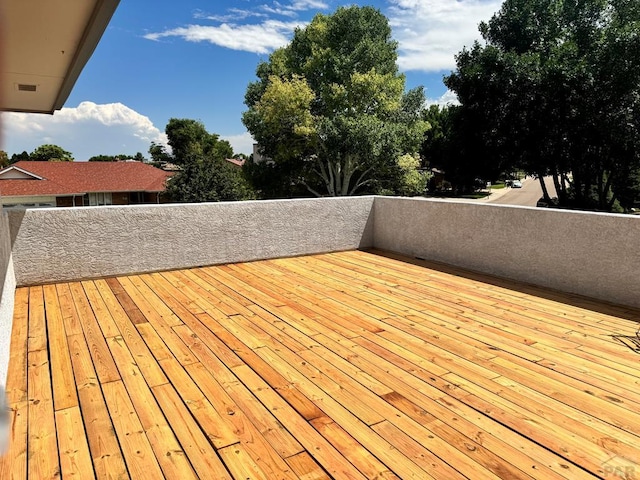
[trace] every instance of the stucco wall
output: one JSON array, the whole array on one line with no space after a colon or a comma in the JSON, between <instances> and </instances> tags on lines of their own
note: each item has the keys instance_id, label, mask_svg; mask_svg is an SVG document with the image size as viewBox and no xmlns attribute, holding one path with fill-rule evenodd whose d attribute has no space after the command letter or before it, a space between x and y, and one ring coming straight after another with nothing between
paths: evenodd
<instances>
[{"instance_id":1,"label":"stucco wall","mask_svg":"<svg viewBox=\"0 0 640 480\"><path fill-rule=\"evenodd\" d=\"M22 285L169 269L361 248L373 245L372 205L373 197L238 202L229 203L38 209L8 212L13 240L13 257L17 284Z\"/></svg>"},{"instance_id":2,"label":"stucco wall","mask_svg":"<svg viewBox=\"0 0 640 480\"><path fill-rule=\"evenodd\" d=\"M288 256L360 248L371 246L601 299L640 307L640 217L435 200L380 197L349 198L292 200L207 204L41 209L8 212L13 243L13 263L17 283L22 285Z\"/></svg>"},{"instance_id":3,"label":"stucco wall","mask_svg":"<svg viewBox=\"0 0 640 480\"><path fill-rule=\"evenodd\" d=\"M640 307L640 217L634 216L457 202L442 200L377 197L374 208L374 244L378 248L450 264L613 302Z\"/></svg>"},{"instance_id":4,"label":"stucco wall","mask_svg":"<svg viewBox=\"0 0 640 480\"><path fill-rule=\"evenodd\" d=\"M15 288L15 281L11 251L9 227L6 215L0 206L0 397L3 393L6 377L9 355L10 335L11 335Z\"/></svg>"}]
</instances>

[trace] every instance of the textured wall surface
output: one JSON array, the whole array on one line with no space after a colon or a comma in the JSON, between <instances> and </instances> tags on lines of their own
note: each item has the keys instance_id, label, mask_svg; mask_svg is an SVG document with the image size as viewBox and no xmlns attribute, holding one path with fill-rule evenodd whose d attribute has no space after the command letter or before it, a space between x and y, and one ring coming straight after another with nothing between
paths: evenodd
<instances>
[{"instance_id":1,"label":"textured wall surface","mask_svg":"<svg viewBox=\"0 0 640 480\"><path fill-rule=\"evenodd\" d=\"M634 216L495 205L449 202L445 200L376 197L374 209L374 243L376 247L426 259L447 263L483 272L627 305L640 306L640 217Z\"/></svg>"},{"instance_id":2,"label":"textured wall surface","mask_svg":"<svg viewBox=\"0 0 640 480\"><path fill-rule=\"evenodd\" d=\"M22 285L288 256L375 246L384 249L628 305L640 306L640 257L637 253L640 236L640 217L435 200L380 197L357 197L351 198L292 200L207 204L43 209L8 212L13 246L13 265L17 282Z\"/></svg>"},{"instance_id":3,"label":"textured wall surface","mask_svg":"<svg viewBox=\"0 0 640 480\"><path fill-rule=\"evenodd\" d=\"M374 197L350 198L336 198L196 204L44 209L9 212L16 281L21 285L179 268L352 249L373 245L372 205Z\"/></svg>"},{"instance_id":4,"label":"textured wall surface","mask_svg":"<svg viewBox=\"0 0 640 480\"><path fill-rule=\"evenodd\" d=\"M6 215L0 207L0 387L5 385L9 354L10 337L11 333L14 301L15 285L15 281L11 251L11 247L8 222ZM3 388L0 388L0 396L2 393Z\"/></svg>"}]
</instances>

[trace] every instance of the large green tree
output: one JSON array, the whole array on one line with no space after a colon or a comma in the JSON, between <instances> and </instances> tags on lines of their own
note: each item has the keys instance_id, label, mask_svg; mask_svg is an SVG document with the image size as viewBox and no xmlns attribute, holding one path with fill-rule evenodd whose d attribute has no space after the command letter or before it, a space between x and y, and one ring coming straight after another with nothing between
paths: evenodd
<instances>
[{"instance_id":1,"label":"large green tree","mask_svg":"<svg viewBox=\"0 0 640 480\"><path fill-rule=\"evenodd\" d=\"M249 110L243 114L243 122L259 144L262 154L271 161L257 170L262 176L277 175L282 179L278 184L284 194L295 194L301 185L313 194L334 196L385 190L400 182L403 172L397 161L402 154L416 152L426 125L419 116L425 99L421 88L404 93L405 77L397 72L397 43L393 41L387 19L374 7L340 7L333 15L317 15L307 27L296 30L291 44L272 53L268 62L261 63L257 69L258 81L249 84L245 98Z\"/></svg>"},{"instance_id":2,"label":"large green tree","mask_svg":"<svg viewBox=\"0 0 640 480\"><path fill-rule=\"evenodd\" d=\"M173 154L169 154L159 144L152 144L150 152L153 159L176 164L181 168L168 182L167 192L171 199L177 202L201 202L252 199L252 193L239 168L225 161L233 156L233 150L228 141L219 139L219 135L209 133L201 122L189 119L179 119L171 118L165 129Z\"/></svg>"},{"instance_id":3,"label":"large green tree","mask_svg":"<svg viewBox=\"0 0 640 480\"><path fill-rule=\"evenodd\" d=\"M518 167L540 178L552 174L561 205L611 210L620 205L629 208L636 188L633 180L640 169L638 115L640 104L640 3L635 0L507 0L497 14L479 27L486 44L477 43L457 56L457 69L444 82L457 93L461 104L454 130L466 132L463 145L481 162L489 162L497 171Z\"/></svg>"},{"instance_id":4,"label":"large green tree","mask_svg":"<svg viewBox=\"0 0 640 480\"><path fill-rule=\"evenodd\" d=\"M172 150L172 162L180 166L196 157L212 157L222 160L226 158L231 158L233 154L232 148L228 141L220 139L218 134L209 133L203 123L199 121L191 119L183 119L171 118L168 123L165 129L168 139L168 143Z\"/></svg>"},{"instance_id":5,"label":"large green tree","mask_svg":"<svg viewBox=\"0 0 640 480\"><path fill-rule=\"evenodd\" d=\"M74 159L71 153L65 150L61 147L57 145L47 144L38 147L29 155L29 159L33 161L73 161Z\"/></svg>"}]
</instances>

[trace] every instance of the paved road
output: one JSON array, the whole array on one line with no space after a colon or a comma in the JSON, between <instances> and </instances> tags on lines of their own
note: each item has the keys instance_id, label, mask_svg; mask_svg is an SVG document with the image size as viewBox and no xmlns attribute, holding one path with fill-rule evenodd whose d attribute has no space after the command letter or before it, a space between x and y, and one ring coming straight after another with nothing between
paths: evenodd
<instances>
[{"instance_id":1,"label":"paved road","mask_svg":"<svg viewBox=\"0 0 640 480\"><path fill-rule=\"evenodd\" d=\"M489 198L488 203L527 206L536 206L537 201L542 197L542 189L538 180L536 179L529 178L523 181L523 187L519 189L512 188L498 195L496 193L494 199ZM552 197L556 196L555 189L552 178L550 177L545 177L545 182L550 195Z\"/></svg>"}]
</instances>

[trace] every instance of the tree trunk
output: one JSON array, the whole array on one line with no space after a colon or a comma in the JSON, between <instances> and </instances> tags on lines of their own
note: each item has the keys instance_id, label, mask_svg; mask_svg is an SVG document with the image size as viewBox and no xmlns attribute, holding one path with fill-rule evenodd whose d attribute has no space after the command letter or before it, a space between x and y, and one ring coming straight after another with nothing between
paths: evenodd
<instances>
[{"instance_id":1,"label":"tree trunk","mask_svg":"<svg viewBox=\"0 0 640 480\"><path fill-rule=\"evenodd\" d=\"M549 204L551 204L551 199L548 192L545 182L545 178L543 174L542 173L538 173L538 179L540 183L542 189L544 201L548 203Z\"/></svg>"}]
</instances>

